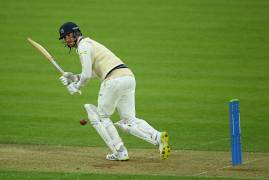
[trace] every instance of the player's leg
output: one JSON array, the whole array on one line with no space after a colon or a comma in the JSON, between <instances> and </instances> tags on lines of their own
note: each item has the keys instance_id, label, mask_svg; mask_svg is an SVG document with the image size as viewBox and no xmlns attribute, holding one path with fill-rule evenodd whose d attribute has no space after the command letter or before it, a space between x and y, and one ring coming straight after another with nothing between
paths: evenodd
<instances>
[{"instance_id":1,"label":"player's leg","mask_svg":"<svg viewBox=\"0 0 269 180\"><path fill-rule=\"evenodd\" d=\"M160 136L160 132L155 129L144 120L143 119L139 119L135 117L135 110L134 91L131 91L122 96L118 103L117 109L119 113L121 120L115 123L115 125L124 131L129 133L150 143L154 145L158 145L158 139Z\"/></svg>"},{"instance_id":2,"label":"player's leg","mask_svg":"<svg viewBox=\"0 0 269 180\"><path fill-rule=\"evenodd\" d=\"M91 104L85 104L84 106L88 115L88 118L91 123L101 137L107 145L112 152L115 153L117 152L112 140L106 129L102 123L101 123L98 113L97 115L97 110L95 106Z\"/></svg>"},{"instance_id":3,"label":"player's leg","mask_svg":"<svg viewBox=\"0 0 269 180\"><path fill-rule=\"evenodd\" d=\"M97 112L99 116L100 120L110 137L113 145L116 151L112 154L107 156L108 161L109 160L127 160L129 159L128 154L128 152L121 138L118 133L118 132L110 118L110 117L113 113L114 112L120 96L120 91L118 82L116 79L112 79L102 83L101 86L98 99L98 105Z\"/></svg>"},{"instance_id":4,"label":"player's leg","mask_svg":"<svg viewBox=\"0 0 269 180\"><path fill-rule=\"evenodd\" d=\"M168 134L166 131L160 132L156 130L151 126L144 120L136 118L135 120L131 121L129 121L125 119L115 123L115 125L124 131L133 135L150 143L159 147L160 155L162 158L163 159L167 159L170 153L169 138Z\"/></svg>"},{"instance_id":5,"label":"player's leg","mask_svg":"<svg viewBox=\"0 0 269 180\"><path fill-rule=\"evenodd\" d=\"M167 132L160 132L155 129L144 120L143 119L139 119L135 117L135 79L131 77L128 79L129 83L129 90L125 92L125 93L119 100L117 105L117 109L120 115L121 119L122 120L114 124L124 131L129 133L150 143L154 145L158 145L159 146L160 154L163 159L167 158L170 152L170 148L168 144L168 136Z\"/></svg>"}]
</instances>

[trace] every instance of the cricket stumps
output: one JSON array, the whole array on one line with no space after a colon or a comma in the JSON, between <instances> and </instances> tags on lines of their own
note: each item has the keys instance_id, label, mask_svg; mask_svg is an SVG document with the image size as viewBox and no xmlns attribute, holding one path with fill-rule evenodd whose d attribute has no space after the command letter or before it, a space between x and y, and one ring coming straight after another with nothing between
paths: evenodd
<instances>
[{"instance_id":1,"label":"cricket stumps","mask_svg":"<svg viewBox=\"0 0 269 180\"><path fill-rule=\"evenodd\" d=\"M237 99L232 99L234 100L230 100L229 106L230 116L230 124L231 142L232 160L232 164L233 166L242 164L242 153L240 137L241 136L240 121L240 111L239 100Z\"/></svg>"}]
</instances>

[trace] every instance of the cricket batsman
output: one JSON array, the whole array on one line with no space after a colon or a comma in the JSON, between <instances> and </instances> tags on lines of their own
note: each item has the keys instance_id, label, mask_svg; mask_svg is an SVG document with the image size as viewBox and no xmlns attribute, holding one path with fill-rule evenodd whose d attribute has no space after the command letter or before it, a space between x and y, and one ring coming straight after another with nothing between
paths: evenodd
<instances>
[{"instance_id":1,"label":"cricket batsman","mask_svg":"<svg viewBox=\"0 0 269 180\"><path fill-rule=\"evenodd\" d=\"M155 129L144 120L136 117L135 104L135 93L136 81L133 73L127 65L123 63L123 61L103 45L87 37L83 37L80 29L74 22L65 22L59 29L59 40L63 40L67 47L71 50L71 48L75 48L80 60L82 67L81 74L74 74L70 72L65 72L60 78L61 83L66 86L71 95L76 93L80 93L80 89L86 85L90 79L96 77L100 79L101 83L98 99L98 103L97 107L91 104L85 104L84 106L88 115L88 119L109 148L112 153L106 156L106 160L117 160L124 161L129 159L127 148L125 146L115 127L116 126L124 131L144 140L158 147L161 159L167 159L170 152L170 148L168 142L168 132L160 132ZM114 112L116 108L121 120L116 122L114 127L113 123L110 118L110 117Z\"/></svg>"}]
</instances>

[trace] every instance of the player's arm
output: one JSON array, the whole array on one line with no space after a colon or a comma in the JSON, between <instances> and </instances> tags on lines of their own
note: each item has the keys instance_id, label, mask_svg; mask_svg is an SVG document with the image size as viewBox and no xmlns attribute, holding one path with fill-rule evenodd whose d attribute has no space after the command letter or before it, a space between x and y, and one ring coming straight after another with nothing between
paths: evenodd
<instances>
[{"instance_id":1,"label":"player's arm","mask_svg":"<svg viewBox=\"0 0 269 180\"><path fill-rule=\"evenodd\" d=\"M77 51L78 52L82 67L82 71L81 74L77 75L73 75L73 74L68 72L63 75L60 79L63 84L67 86L67 88L71 95L75 94L76 93L80 93L81 95L80 88L83 87L88 82L91 77L92 71L91 51L91 45L88 43L86 42L82 44L79 44ZM65 77L69 75L69 78Z\"/></svg>"},{"instance_id":2,"label":"player's arm","mask_svg":"<svg viewBox=\"0 0 269 180\"><path fill-rule=\"evenodd\" d=\"M78 89L79 89L87 84L87 83L91 77L92 73L92 68L91 51L91 44L87 42L84 42L80 44L79 43L78 52L82 67L82 71L80 75L79 80L77 84Z\"/></svg>"}]
</instances>

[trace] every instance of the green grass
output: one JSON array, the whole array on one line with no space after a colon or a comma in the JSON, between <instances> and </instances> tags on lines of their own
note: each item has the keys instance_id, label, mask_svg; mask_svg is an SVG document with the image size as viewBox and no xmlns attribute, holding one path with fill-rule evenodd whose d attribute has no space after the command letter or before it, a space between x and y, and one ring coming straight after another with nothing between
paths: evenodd
<instances>
[{"instance_id":1,"label":"green grass","mask_svg":"<svg viewBox=\"0 0 269 180\"><path fill-rule=\"evenodd\" d=\"M243 151L269 152L269 120L269 95L269 68L268 33L269 29L268 18L269 2L265 0L254 1L250 0L238 1L224 0L220 1L208 0L201 1L191 0L174 0L166 1L147 0L127 1L121 0L99 1L55 1L49 0L42 2L30 0L15 1L10 0L1 2L0 23L1 28L0 81L0 143L53 144L88 146L105 146L93 128L79 126L79 119L86 116L82 104L87 103L96 103L99 84L97 80L90 82L88 86L84 88L82 96L70 96L67 91L58 80L59 75L47 61L25 41L29 36L43 45L55 56L61 66L67 71L80 72L80 66L78 58L74 51L69 55L67 50L58 40L58 28L63 22L71 20L77 22L80 26L84 35L89 36L104 44L115 52L134 71L137 81L136 103L138 117L143 118L159 130L167 129L171 136L171 145L173 149L181 149L230 151L228 103L230 99L239 98L241 105L241 119ZM128 135L122 134L128 148L152 148L152 146ZM118 116L113 116L112 120L117 121Z\"/></svg>"},{"instance_id":2,"label":"green grass","mask_svg":"<svg viewBox=\"0 0 269 180\"><path fill-rule=\"evenodd\" d=\"M181 176L183 177L175 176L160 176L134 175L117 175L105 174L107 175L101 174L96 174L76 173L58 173L38 172L28 172L4 171L0 171L0 178L8 180L19 179L27 180L28 179L32 180L33 179L51 179L55 180L62 179L60 180L77 179L81 180L86 179L95 179L100 180L98 179L123 180L129 179L132 180L140 179L157 180L164 180L168 179L175 180L173 179L182 180L206 180L210 179L223 180L231 180L235 178L231 178L227 177L226 178L220 177L201 177ZM249 178L236 178L236 179L240 180L247 179Z\"/></svg>"}]
</instances>

